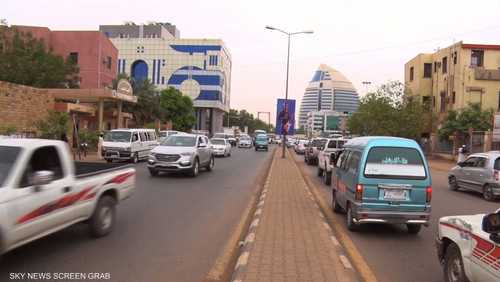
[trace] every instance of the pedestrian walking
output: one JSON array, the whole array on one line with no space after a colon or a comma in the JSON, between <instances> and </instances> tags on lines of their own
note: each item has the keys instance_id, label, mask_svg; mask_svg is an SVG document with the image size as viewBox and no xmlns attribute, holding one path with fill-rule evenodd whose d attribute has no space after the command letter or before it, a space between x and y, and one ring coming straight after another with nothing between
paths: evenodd
<instances>
[{"instance_id":1,"label":"pedestrian walking","mask_svg":"<svg viewBox=\"0 0 500 282\"><path fill-rule=\"evenodd\" d=\"M103 135L104 134L100 133L98 138L97 151L97 155L98 159L102 160L103 159L102 152L102 148L104 140L103 139Z\"/></svg>"},{"instance_id":2,"label":"pedestrian walking","mask_svg":"<svg viewBox=\"0 0 500 282\"><path fill-rule=\"evenodd\" d=\"M459 163L465 161L466 157L466 155L468 152L466 145L462 145L458 150L458 156L457 163Z\"/></svg>"}]
</instances>

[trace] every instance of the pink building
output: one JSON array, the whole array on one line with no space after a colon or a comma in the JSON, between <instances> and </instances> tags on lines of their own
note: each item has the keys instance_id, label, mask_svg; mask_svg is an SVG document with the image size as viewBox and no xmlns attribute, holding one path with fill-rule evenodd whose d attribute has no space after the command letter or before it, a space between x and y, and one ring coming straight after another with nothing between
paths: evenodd
<instances>
[{"instance_id":1,"label":"pink building","mask_svg":"<svg viewBox=\"0 0 500 282\"><path fill-rule=\"evenodd\" d=\"M54 53L73 60L77 63L79 68L80 84L80 88L85 89L105 88L112 85L112 81L117 75L117 66L118 50L108 38L102 33L98 31L52 31L45 27L21 26L12 26L18 30L25 33L30 33L36 38L42 39L48 47L52 49Z\"/></svg>"}]
</instances>

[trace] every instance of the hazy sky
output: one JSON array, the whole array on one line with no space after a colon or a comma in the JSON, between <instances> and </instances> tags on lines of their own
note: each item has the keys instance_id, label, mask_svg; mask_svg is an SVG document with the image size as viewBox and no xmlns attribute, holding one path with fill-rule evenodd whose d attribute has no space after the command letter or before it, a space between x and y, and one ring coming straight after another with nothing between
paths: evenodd
<instances>
[{"instance_id":1,"label":"hazy sky","mask_svg":"<svg viewBox=\"0 0 500 282\"><path fill-rule=\"evenodd\" d=\"M427 0L413 1L393 0L362 1L358 0L289 1L255 0L242 1L232 0L191 0L173 1L143 0L139 1L115 0L2 0L0 18L6 18L10 24L47 26L55 30L97 30L100 24L120 24L127 20L142 23L153 21L170 22L178 26L182 38L222 38L231 52L233 62L231 108L246 109L255 114L259 111L272 111L274 120L276 98L284 96L286 61L286 35L264 29L267 24L289 31L314 30L313 35L299 35L293 38L291 52L289 99L297 99L297 109L305 88L319 64L324 63L344 73L355 85L362 96L366 91L361 81L372 81L372 88L388 80L404 80L404 63L419 53L430 52L439 47L445 47L455 42L500 44L500 0L485 0L474 2Z\"/></svg>"}]
</instances>

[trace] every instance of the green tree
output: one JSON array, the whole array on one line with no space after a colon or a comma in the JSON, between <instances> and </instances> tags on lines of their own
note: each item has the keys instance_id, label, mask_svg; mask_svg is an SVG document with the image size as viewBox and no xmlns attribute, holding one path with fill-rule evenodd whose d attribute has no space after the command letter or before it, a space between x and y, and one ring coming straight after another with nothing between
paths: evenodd
<instances>
[{"instance_id":1,"label":"green tree","mask_svg":"<svg viewBox=\"0 0 500 282\"><path fill-rule=\"evenodd\" d=\"M64 112L59 112L52 110L48 112L48 116L43 120L41 120L36 123L36 128L38 129L41 138L50 139L60 139L62 135L67 134L70 127L70 117L68 113Z\"/></svg>"},{"instance_id":2,"label":"green tree","mask_svg":"<svg viewBox=\"0 0 500 282\"><path fill-rule=\"evenodd\" d=\"M450 136L456 133L460 134L462 136L468 136L469 127L476 131L484 131L491 130L493 126L493 110L482 110L480 104L477 103L469 104L469 105L463 109L459 111L449 111L441 127L438 132L441 139L446 139Z\"/></svg>"},{"instance_id":3,"label":"green tree","mask_svg":"<svg viewBox=\"0 0 500 282\"><path fill-rule=\"evenodd\" d=\"M79 88L78 66L75 63L58 55L53 54L51 50L47 50L43 41L35 38L30 34L22 33L13 28L0 26L0 80L25 85L42 88Z\"/></svg>"},{"instance_id":4,"label":"green tree","mask_svg":"<svg viewBox=\"0 0 500 282\"><path fill-rule=\"evenodd\" d=\"M420 101L409 99L405 99L404 86L401 82L395 81L390 81L380 87L374 92L362 98L358 111L351 116L348 120L348 127L353 134L366 135L396 136L416 139L420 138L422 133L428 128L433 119L433 114L422 105Z\"/></svg>"},{"instance_id":5,"label":"green tree","mask_svg":"<svg viewBox=\"0 0 500 282\"><path fill-rule=\"evenodd\" d=\"M157 93L156 87L148 80L143 80L133 84L133 91L135 96L137 96L138 100L136 104L130 104L128 103L124 105L124 110L132 113L138 126L143 126L146 124L153 122L158 119L162 120L162 113L160 107L160 99ZM116 80L117 82L120 76L118 76Z\"/></svg>"},{"instance_id":6,"label":"green tree","mask_svg":"<svg viewBox=\"0 0 500 282\"><path fill-rule=\"evenodd\" d=\"M171 87L160 92L160 107L162 114L163 120L171 121L174 129L182 131L187 131L191 129L196 122L194 111L193 103L191 99L187 96L183 95L180 91L172 87Z\"/></svg>"}]
</instances>

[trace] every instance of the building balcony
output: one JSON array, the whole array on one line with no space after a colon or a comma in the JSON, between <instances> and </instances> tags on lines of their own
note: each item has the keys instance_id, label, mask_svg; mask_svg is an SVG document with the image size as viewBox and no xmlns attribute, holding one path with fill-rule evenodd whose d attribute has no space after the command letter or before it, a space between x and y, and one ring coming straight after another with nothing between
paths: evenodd
<instances>
[{"instance_id":1,"label":"building balcony","mask_svg":"<svg viewBox=\"0 0 500 282\"><path fill-rule=\"evenodd\" d=\"M478 67L474 69L475 80L487 80L500 81L500 69L486 69Z\"/></svg>"}]
</instances>

